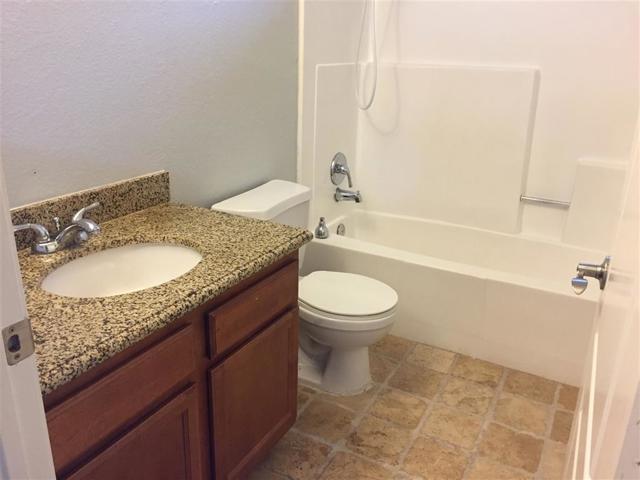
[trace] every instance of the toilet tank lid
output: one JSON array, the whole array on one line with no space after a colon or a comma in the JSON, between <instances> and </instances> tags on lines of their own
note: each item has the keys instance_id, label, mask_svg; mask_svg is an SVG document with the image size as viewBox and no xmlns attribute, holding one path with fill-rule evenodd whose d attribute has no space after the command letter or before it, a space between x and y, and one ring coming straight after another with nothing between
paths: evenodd
<instances>
[{"instance_id":1,"label":"toilet tank lid","mask_svg":"<svg viewBox=\"0 0 640 480\"><path fill-rule=\"evenodd\" d=\"M217 211L266 220L271 219L288 209L310 200L311 194L310 188L294 182L279 180L272 180L255 188L212 205L211 209Z\"/></svg>"}]
</instances>

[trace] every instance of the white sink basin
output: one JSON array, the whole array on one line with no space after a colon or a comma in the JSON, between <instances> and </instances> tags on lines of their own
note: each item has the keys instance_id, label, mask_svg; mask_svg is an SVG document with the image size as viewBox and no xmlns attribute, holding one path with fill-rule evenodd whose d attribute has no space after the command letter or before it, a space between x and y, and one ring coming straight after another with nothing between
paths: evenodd
<instances>
[{"instance_id":1,"label":"white sink basin","mask_svg":"<svg viewBox=\"0 0 640 480\"><path fill-rule=\"evenodd\" d=\"M42 282L42 288L51 293L68 297L87 298L106 297L138 291L165 283L186 273L195 267L202 258L201 254L192 248L170 244L133 244L101 251L74 260L54 270Z\"/></svg>"}]
</instances>

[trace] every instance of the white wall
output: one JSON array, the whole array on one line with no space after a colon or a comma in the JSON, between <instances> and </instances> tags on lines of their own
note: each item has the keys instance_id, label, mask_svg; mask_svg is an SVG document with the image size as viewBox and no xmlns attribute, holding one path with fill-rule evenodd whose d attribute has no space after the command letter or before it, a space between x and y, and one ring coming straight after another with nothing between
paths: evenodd
<instances>
[{"instance_id":1,"label":"white wall","mask_svg":"<svg viewBox=\"0 0 640 480\"><path fill-rule=\"evenodd\" d=\"M303 39L303 50L301 68L301 107L299 113L301 117L300 126L300 150L298 162L298 179L312 188L314 145L314 136L315 100L316 66L320 64L353 62L356 49L360 15L362 6L360 1L343 1L303 0L303 11L300 34ZM327 159L323 157L321 161L326 163L328 169L331 158ZM346 95L353 95L347 89Z\"/></svg>"},{"instance_id":2,"label":"white wall","mask_svg":"<svg viewBox=\"0 0 640 480\"><path fill-rule=\"evenodd\" d=\"M170 171L173 200L204 206L272 178L295 179L297 67L297 3L293 1L209 2L4 2L2 6L2 152L11 206L161 169Z\"/></svg>"},{"instance_id":3,"label":"white wall","mask_svg":"<svg viewBox=\"0 0 640 480\"><path fill-rule=\"evenodd\" d=\"M391 2L377 0L380 60L387 62L538 68L540 75L536 102L533 108L530 154L522 193L571 201L578 160L585 157L614 161L628 156L637 119L638 101L638 4L630 2L443 2L395 0ZM309 165L319 147L313 144L313 136L321 126L311 123L315 85L309 74L318 63L354 62L362 2L324 2L312 1L305 4L304 42L305 46L302 163L301 180L311 183ZM521 230L524 234L561 239L567 211L547 207L523 206ZM387 192L412 197L415 202L421 202L419 189L389 182ZM357 150L375 142L364 136L360 125ZM381 192L363 190L364 199ZM362 162L370 161L375 153L368 152ZM330 159L323 156L315 161L329 164ZM395 158L395 165L402 165L406 158ZM380 165L374 161L375 169L380 171ZM354 89L352 83L343 88ZM359 123L367 120L362 114Z\"/></svg>"}]
</instances>

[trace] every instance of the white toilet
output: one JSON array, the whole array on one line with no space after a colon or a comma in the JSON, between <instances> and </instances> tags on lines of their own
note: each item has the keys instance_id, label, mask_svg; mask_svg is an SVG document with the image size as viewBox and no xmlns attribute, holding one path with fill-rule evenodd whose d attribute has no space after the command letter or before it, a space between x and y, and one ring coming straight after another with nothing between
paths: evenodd
<instances>
[{"instance_id":1,"label":"white toilet","mask_svg":"<svg viewBox=\"0 0 640 480\"><path fill-rule=\"evenodd\" d=\"M336 394L346 395L360 393L372 385L369 364L368 347L385 336L392 326L398 298L395 290L381 282L361 275L328 271L317 271L300 278L299 287L300 333L299 376L301 380ZM309 227L309 205L311 193L309 188L296 183L280 180L273 180L251 190L213 205L212 209L229 213L282 223L305 228ZM300 253L300 265L304 256L304 246Z\"/></svg>"}]
</instances>

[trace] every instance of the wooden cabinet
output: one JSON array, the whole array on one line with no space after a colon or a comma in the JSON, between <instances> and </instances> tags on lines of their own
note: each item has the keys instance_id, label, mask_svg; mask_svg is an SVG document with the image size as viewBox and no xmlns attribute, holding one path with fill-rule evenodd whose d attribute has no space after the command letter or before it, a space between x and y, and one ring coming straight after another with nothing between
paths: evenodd
<instances>
[{"instance_id":1,"label":"wooden cabinet","mask_svg":"<svg viewBox=\"0 0 640 480\"><path fill-rule=\"evenodd\" d=\"M296 416L297 364L297 311L290 311L233 354L224 362L210 371L211 396L213 400L212 423L215 478L234 479L245 478L250 467L261 459L261 455L272 446L294 423Z\"/></svg>"},{"instance_id":2,"label":"wooden cabinet","mask_svg":"<svg viewBox=\"0 0 640 480\"><path fill-rule=\"evenodd\" d=\"M67 478L71 480L139 480L144 479L171 480L199 478L199 439L198 430L201 424L195 394L195 387L191 386L129 431L122 437Z\"/></svg>"},{"instance_id":3,"label":"wooden cabinet","mask_svg":"<svg viewBox=\"0 0 640 480\"><path fill-rule=\"evenodd\" d=\"M164 401L177 385L189 383L189 377L195 368L195 360L193 352L195 337L193 326L187 325L159 343L154 345L119 368L106 375L47 412L47 419L54 462L59 471L65 469L89 450L96 449L107 439L117 434L121 426L134 423L142 415Z\"/></svg>"},{"instance_id":4,"label":"wooden cabinet","mask_svg":"<svg viewBox=\"0 0 640 480\"><path fill-rule=\"evenodd\" d=\"M227 479L244 478L295 421L296 411L298 328L297 292L297 254L292 254L159 330L45 397L46 414L55 467L59 479Z\"/></svg>"},{"instance_id":5,"label":"wooden cabinet","mask_svg":"<svg viewBox=\"0 0 640 480\"><path fill-rule=\"evenodd\" d=\"M286 266L259 283L249 288L232 299L209 313L208 317L209 349L212 358L218 357L244 341L252 334L262 328L284 311L297 305L297 296L298 271L297 264L293 263Z\"/></svg>"}]
</instances>

